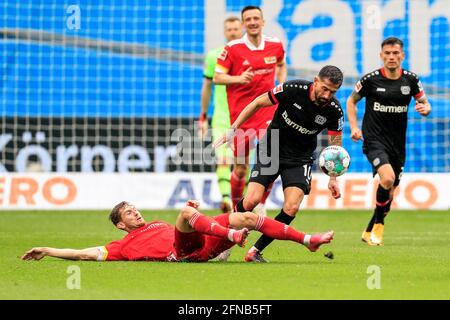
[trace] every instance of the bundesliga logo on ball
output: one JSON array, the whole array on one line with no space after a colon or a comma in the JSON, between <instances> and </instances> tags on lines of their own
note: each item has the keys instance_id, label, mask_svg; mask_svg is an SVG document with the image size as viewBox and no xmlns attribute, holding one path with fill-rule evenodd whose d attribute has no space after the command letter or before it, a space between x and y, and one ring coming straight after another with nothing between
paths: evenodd
<instances>
[{"instance_id":1,"label":"bundesliga logo on ball","mask_svg":"<svg viewBox=\"0 0 450 320\"><path fill-rule=\"evenodd\" d=\"M350 157L347 151L343 147L332 145L334 146L329 146L322 150L319 157L319 165L324 173L330 176L341 176L347 171L350 164Z\"/></svg>"}]
</instances>

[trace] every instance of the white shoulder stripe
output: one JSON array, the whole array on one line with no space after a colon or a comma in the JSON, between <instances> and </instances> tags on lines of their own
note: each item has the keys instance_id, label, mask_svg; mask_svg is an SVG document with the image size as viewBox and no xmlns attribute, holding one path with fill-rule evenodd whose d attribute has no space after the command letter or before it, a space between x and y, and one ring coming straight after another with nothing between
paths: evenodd
<instances>
[{"instance_id":1,"label":"white shoulder stripe","mask_svg":"<svg viewBox=\"0 0 450 320\"><path fill-rule=\"evenodd\" d=\"M237 44L243 44L245 43L243 38L239 38L241 39L236 39L231 41L226 45L229 47L231 47Z\"/></svg>"},{"instance_id":2,"label":"white shoulder stripe","mask_svg":"<svg viewBox=\"0 0 450 320\"><path fill-rule=\"evenodd\" d=\"M278 38L274 37L264 36L264 41L270 42L281 43L281 40Z\"/></svg>"}]
</instances>

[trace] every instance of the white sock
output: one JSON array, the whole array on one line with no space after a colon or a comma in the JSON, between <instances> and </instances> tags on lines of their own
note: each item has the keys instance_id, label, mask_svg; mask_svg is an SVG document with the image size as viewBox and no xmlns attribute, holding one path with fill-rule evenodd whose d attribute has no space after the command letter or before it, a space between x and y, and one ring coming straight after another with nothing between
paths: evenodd
<instances>
[{"instance_id":1,"label":"white sock","mask_svg":"<svg viewBox=\"0 0 450 320\"><path fill-rule=\"evenodd\" d=\"M303 244L308 247L309 247L311 238L311 235L305 235Z\"/></svg>"},{"instance_id":2,"label":"white sock","mask_svg":"<svg viewBox=\"0 0 450 320\"><path fill-rule=\"evenodd\" d=\"M230 229L228 233L228 237L229 241L234 242L233 237L233 235L236 230L232 229Z\"/></svg>"}]
</instances>

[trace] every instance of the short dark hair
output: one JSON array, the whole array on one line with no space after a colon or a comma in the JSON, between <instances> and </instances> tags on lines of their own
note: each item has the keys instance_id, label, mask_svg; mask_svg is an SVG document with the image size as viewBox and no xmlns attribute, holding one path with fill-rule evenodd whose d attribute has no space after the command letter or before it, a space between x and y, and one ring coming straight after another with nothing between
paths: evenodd
<instances>
[{"instance_id":1,"label":"short dark hair","mask_svg":"<svg viewBox=\"0 0 450 320\"><path fill-rule=\"evenodd\" d=\"M260 7L251 5L247 6L245 6L241 11L241 16L243 21L243 15L245 11L251 10L255 10L255 9L260 11L261 13L261 17L263 17L263 13Z\"/></svg>"},{"instance_id":2,"label":"short dark hair","mask_svg":"<svg viewBox=\"0 0 450 320\"><path fill-rule=\"evenodd\" d=\"M325 65L319 72L318 77L322 80L327 79L333 83L334 84L339 86L340 87L343 81L343 74L341 70L335 66L331 65Z\"/></svg>"},{"instance_id":3,"label":"short dark hair","mask_svg":"<svg viewBox=\"0 0 450 320\"><path fill-rule=\"evenodd\" d=\"M224 20L224 24L229 22L242 21L236 16L231 16L229 17Z\"/></svg>"},{"instance_id":4,"label":"short dark hair","mask_svg":"<svg viewBox=\"0 0 450 320\"><path fill-rule=\"evenodd\" d=\"M403 49L404 44L402 40L396 37L387 37L381 44L381 48L382 48L386 45L394 45L398 44Z\"/></svg>"},{"instance_id":5,"label":"short dark hair","mask_svg":"<svg viewBox=\"0 0 450 320\"><path fill-rule=\"evenodd\" d=\"M116 205L112 210L109 215L109 218L114 225L117 225L121 220L122 222L121 216L121 212L124 207L128 205L132 205L128 202L126 201L122 201Z\"/></svg>"}]
</instances>

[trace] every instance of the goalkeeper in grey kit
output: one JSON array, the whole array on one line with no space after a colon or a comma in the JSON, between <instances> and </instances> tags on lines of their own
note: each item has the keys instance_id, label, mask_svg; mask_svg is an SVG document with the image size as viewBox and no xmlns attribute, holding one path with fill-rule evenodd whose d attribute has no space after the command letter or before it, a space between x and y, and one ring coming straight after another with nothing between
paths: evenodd
<instances>
[{"instance_id":1,"label":"goalkeeper in grey kit","mask_svg":"<svg viewBox=\"0 0 450 320\"><path fill-rule=\"evenodd\" d=\"M421 83L417 75L401 67L404 58L403 43L399 38L389 37L382 42L380 56L383 61L384 67L367 74L356 83L354 91L347 100L347 111L351 132L351 138L355 141L363 139L363 151L372 166L374 175L378 173L380 180L376 195L376 207L373 215L367 227L362 234L362 240L370 245L383 245L384 219L390 210L395 190L399 184L405 161L405 152L408 105L413 97L416 102L415 109L421 116L426 116L431 112L431 107L427 99ZM364 97L366 98L365 111L361 131L358 127L356 112L356 104Z\"/></svg>"},{"instance_id":2,"label":"goalkeeper in grey kit","mask_svg":"<svg viewBox=\"0 0 450 320\"><path fill-rule=\"evenodd\" d=\"M309 194L311 182L311 169L314 159L313 155L317 145L317 136L322 130L328 129L329 145L342 145L343 113L339 101L333 97L343 82L343 74L339 68L330 65L322 68L313 82L299 79L290 81L280 84L268 92L261 95L247 105L232 125L230 131L214 143L215 147L232 142L240 126L255 113L258 109L274 105L278 103L278 107L265 135L258 144L256 162L252 170L246 195L239 201L234 209L237 212L251 211L260 201L266 188L280 176L282 181L284 196L284 202L282 210L274 219L289 225L294 218L305 195ZM246 262L267 262L262 256L261 251L274 240L263 235L248 252L245 257ZM335 177L330 177L328 187L332 196L336 199L340 197L340 190Z\"/></svg>"}]
</instances>

